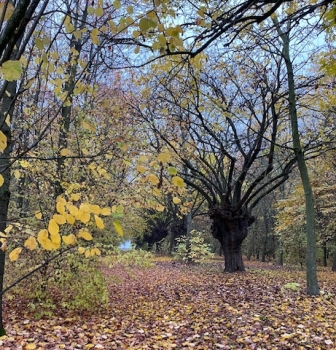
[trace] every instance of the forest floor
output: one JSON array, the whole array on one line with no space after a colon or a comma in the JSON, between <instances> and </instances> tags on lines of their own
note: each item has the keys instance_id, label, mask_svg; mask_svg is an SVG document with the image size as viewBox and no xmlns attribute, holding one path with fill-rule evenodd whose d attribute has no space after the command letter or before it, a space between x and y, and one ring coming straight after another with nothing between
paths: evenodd
<instances>
[{"instance_id":1,"label":"forest floor","mask_svg":"<svg viewBox=\"0 0 336 350\"><path fill-rule=\"evenodd\" d=\"M280 267L268 263L246 262L246 273L226 274L222 272L222 262L215 261L202 267L190 267L164 259L158 259L153 267L147 268L116 266L112 268L104 266L104 272L109 282L110 299L108 309L100 310L90 314L65 313L61 309L57 315L36 320L21 306L18 300L5 306L5 319L7 336L0 338L0 349L131 349L336 349L336 274L320 268L319 277L322 294L317 297L309 297L305 295L305 275L303 271Z\"/></svg>"}]
</instances>

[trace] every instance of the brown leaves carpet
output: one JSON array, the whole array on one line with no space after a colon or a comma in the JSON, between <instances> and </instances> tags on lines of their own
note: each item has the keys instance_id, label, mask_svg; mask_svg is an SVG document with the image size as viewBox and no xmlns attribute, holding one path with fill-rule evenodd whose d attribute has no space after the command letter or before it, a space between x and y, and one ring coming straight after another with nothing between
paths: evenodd
<instances>
[{"instance_id":1,"label":"brown leaves carpet","mask_svg":"<svg viewBox=\"0 0 336 350\"><path fill-rule=\"evenodd\" d=\"M279 267L266 263L247 263L247 272L236 274L225 274L221 272L222 264L217 261L201 267L188 267L161 258L153 268L144 269L119 266L111 268L104 267L104 271L109 284L110 300L108 309L97 310L91 314L79 314L66 312L60 308L55 310L55 316L37 320L27 311L24 301L13 301L5 305L5 322L8 335L0 338L0 350L23 349L203 349L336 349L336 274L323 269L318 272L322 294L317 297L309 297L305 295L304 272ZM289 282L301 284L296 290L285 287Z\"/></svg>"}]
</instances>

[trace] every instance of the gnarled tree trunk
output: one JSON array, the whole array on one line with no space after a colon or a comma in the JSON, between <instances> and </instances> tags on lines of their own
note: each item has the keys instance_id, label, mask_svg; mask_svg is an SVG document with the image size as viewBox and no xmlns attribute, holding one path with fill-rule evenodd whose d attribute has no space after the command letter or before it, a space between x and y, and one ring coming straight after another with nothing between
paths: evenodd
<instances>
[{"instance_id":1,"label":"gnarled tree trunk","mask_svg":"<svg viewBox=\"0 0 336 350\"><path fill-rule=\"evenodd\" d=\"M247 211L242 210L238 215L226 210L216 209L209 214L213 221L212 226L212 233L214 238L218 239L221 244L224 253L225 265L224 272L234 272L245 271L242 254L241 246L248 233L248 227L254 221L254 217L248 215Z\"/></svg>"}]
</instances>

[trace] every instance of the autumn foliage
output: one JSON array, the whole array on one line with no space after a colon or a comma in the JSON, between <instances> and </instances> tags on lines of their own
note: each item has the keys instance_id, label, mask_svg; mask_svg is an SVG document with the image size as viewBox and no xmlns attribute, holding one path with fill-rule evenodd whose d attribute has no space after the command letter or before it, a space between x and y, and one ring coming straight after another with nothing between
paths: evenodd
<instances>
[{"instance_id":1,"label":"autumn foliage","mask_svg":"<svg viewBox=\"0 0 336 350\"><path fill-rule=\"evenodd\" d=\"M319 275L323 293L318 297L309 297L305 295L305 277L302 271L278 267L271 264L247 263L247 273L231 275L222 273L222 263L215 260L201 267L179 264L165 258L156 259L153 267L134 266L122 263L112 263L110 256L103 264L102 270L108 283L109 299L107 307L99 307L89 312L68 311L56 302L52 315L47 318L37 319L33 317L34 313L27 305L25 298L6 301L5 305L8 334L0 339L1 349L17 349L19 346L28 349L187 349L333 349L336 341L334 300L336 291L336 277L325 270L320 270Z\"/></svg>"}]
</instances>

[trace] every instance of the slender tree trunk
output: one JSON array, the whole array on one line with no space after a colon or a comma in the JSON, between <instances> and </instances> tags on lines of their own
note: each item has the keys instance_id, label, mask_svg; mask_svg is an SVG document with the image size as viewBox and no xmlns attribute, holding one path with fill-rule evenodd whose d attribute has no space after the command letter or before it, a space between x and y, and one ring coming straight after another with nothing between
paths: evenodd
<instances>
[{"instance_id":1,"label":"slender tree trunk","mask_svg":"<svg viewBox=\"0 0 336 350\"><path fill-rule=\"evenodd\" d=\"M293 65L290 56L290 42L289 35L281 30L279 23L275 17L273 20L277 27L280 36L283 42L283 58L284 56L287 71L289 98L289 111L291 123L293 146L304 191L306 210L306 234L307 238L306 261L306 269L307 291L307 295L319 295L319 289L317 275L316 250L315 214L314 201L312 188L306 163L300 139L297 114L296 97L294 80Z\"/></svg>"},{"instance_id":2,"label":"slender tree trunk","mask_svg":"<svg viewBox=\"0 0 336 350\"><path fill-rule=\"evenodd\" d=\"M7 139L7 146L5 150L1 155L0 160L0 172L4 179L4 184L0 188L0 231L3 233L7 225L7 219L10 196L10 164L11 142L11 130L9 125L5 122L1 126L1 130ZM0 112L0 120L5 120L8 116L11 121L14 107L13 100L15 96L17 83L15 82L8 83L7 90L8 94L5 94L2 101ZM5 251L0 250L0 293L3 289L4 276L5 270ZM1 294L0 296L0 336L4 335L5 333L3 322L3 312L2 308L3 304L3 299Z\"/></svg>"},{"instance_id":3,"label":"slender tree trunk","mask_svg":"<svg viewBox=\"0 0 336 350\"><path fill-rule=\"evenodd\" d=\"M254 227L252 231L252 235L250 244L248 249L248 253L247 257L248 261L250 261L252 256L255 256L255 238L256 234L257 226L258 221L256 221L254 225Z\"/></svg>"},{"instance_id":4,"label":"slender tree trunk","mask_svg":"<svg viewBox=\"0 0 336 350\"><path fill-rule=\"evenodd\" d=\"M262 254L262 262L266 262L267 249L268 239L268 234L269 228L267 215L266 206L264 209L264 216L263 214L264 220L264 230Z\"/></svg>"},{"instance_id":5,"label":"slender tree trunk","mask_svg":"<svg viewBox=\"0 0 336 350\"><path fill-rule=\"evenodd\" d=\"M283 266L283 244L281 239L280 237L279 244L279 253L278 264L281 266Z\"/></svg>"},{"instance_id":6,"label":"slender tree trunk","mask_svg":"<svg viewBox=\"0 0 336 350\"><path fill-rule=\"evenodd\" d=\"M192 214L191 209L187 214L185 218L186 224L186 245L187 259L187 263L191 263L192 262L191 255L191 228Z\"/></svg>"},{"instance_id":7,"label":"slender tree trunk","mask_svg":"<svg viewBox=\"0 0 336 350\"><path fill-rule=\"evenodd\" d=\"M328 254L327 243L325 240L323 243L323 266L326 267L328 266Z\"/></svg>"},{"instance_id":8,"label":"slender tree trunk","mask_svg":"<svg viewBox=\"0 0 336 350\"><path fill-rule=\"evenodd\" d=\"M73 100L73 94L76 83L76 78L78 67L78 62L81 51L82 51L83 43L82 39L78 40L75 36L72 36L70 44L70 50L68 58L68 67L67 72L68 80L65 82L64 91L69 95L63 106L61 112L62 117L60 121L60 129L58 146L60 151L68 147L68 137L71 123L71 119ZM59 154L57 162L57 169L58 179L55 186L55 197L63 193L62 183L64 176L64 166L65 158ZM85 8L80 20L77 12L74 17L74 25L77 30L84 28L87 17L87 12L89 1L86 0L85 4ZM79 7L79 3L77 0L77 4ZM70 16L70 8L68 14Z\"/></svg>"},{"instance_id":9,"label":"slender tree trunk","mask_svg":"<svg viewBox=\"0 0 336 350\"><path fill-rule=\"evenodd\" d=\"M336 249L333 254L333 258L332 269L333 272L336 272Z\"/></svg>"},{"instance_id":10,"label":"slender tree trunk","mask_svg":"<svg viewBox=\"0 0 336 350\"><path fill-rule=\"evenodd\" d=\"M169 250L169 255L172 255L173 252L175 247L175 231L172 231L171 229L170 233L169 246L168 252Z\"/></svg>"}]
</instances>

